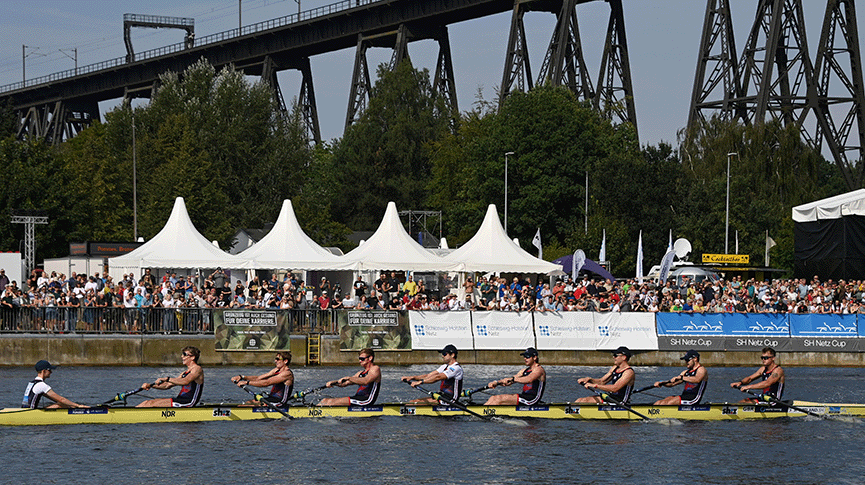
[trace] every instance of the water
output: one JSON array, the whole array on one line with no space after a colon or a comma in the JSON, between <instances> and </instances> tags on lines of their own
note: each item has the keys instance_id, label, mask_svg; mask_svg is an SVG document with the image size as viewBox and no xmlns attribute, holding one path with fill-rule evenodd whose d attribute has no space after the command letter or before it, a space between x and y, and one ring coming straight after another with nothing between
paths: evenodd
<instances>
[{"instance_id":1,"label":"water","mask_svg":"<svg viewBox=\"0 0 865 485\"><path fill-rule=\"evenodd\" d=\"M724 484L769 480L773 483L862 483L865 470L860 451L865 447L865 423L809 418L746 422L676 422L665 424L633 422L577 422L561 420L528 420L525 427L468 418L434 418L414 417L177 424L93 425L0 428L0 452L5 471L0 483L30 483L35 472L43 483L108 483L112 482L181 483L466 483L691 483ZM58 393L78 402L97 403L160 376L179 374L180 367L61 367L48 380ZM865 402L865 372L857 368L787 368L787 398L831 402ZM547 401L567 401L589 393L575 384L576 377L602 375L606 367L548 366ZM229 382L230 376L264 371L249 367L206 367L205 402L236 402L249 396ZM384 385L379 402L424 397L398 380L401 375L432 371L433 366L383 367ZM728 387L729 383L753 372L752 368L710 368L709 401L737 401L745 395ZM17 407L27 381L35 374L32 368L4 368L0 373L0 404ZM359 367L295 368L298 391L356 371ZM466 365L466 387L476 388L491 380L514 374L519 367ZM637 387L678 374L679 368L639 367ZM352 388L328 391L329 396L347 395ZM646 402L657 398L644 393L633 402ZM668 396L674 390L657 390L655 396ZM171 396L169 392L151 392L149 396Z\"/></svg>"}]
</instances>

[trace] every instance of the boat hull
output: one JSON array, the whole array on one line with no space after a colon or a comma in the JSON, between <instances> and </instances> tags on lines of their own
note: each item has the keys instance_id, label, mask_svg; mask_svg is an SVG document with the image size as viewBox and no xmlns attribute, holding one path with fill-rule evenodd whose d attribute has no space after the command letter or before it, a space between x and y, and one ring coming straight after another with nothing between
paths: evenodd
<instances>
[{"instance_id":1,"label":"boat hull","mask_svg":"<svg viewBox=\"0 0 865 485\"><path fill-rule=\"evenodd\" d=\"M285 419L282 414L270 408L210 404L189 408L156 408L102 407L86 409L32 409L10 408L0 409L0 426L33 425L169 423L224 421L244 421L270 419ZM695 406L676 406L632 405L633 410L652 419L701 420L706 421L799 418L806 416L803 412L790 408L782 409L759 405L714 403ZM641 420L640 416L620 406L610 405L557 403L529 406L493 406L471 405L468 409L483 416L495 417L585 420ZM458 407L403 404L383 404L374 406L325 407L309 406L291 406L284 410L293 418L324 418L407 417L418 416L441 417L470 416ZM793 405L809 412L829 416L865 417L865 404L833 404L795 401Z\"/></svg>"}]
</instances>

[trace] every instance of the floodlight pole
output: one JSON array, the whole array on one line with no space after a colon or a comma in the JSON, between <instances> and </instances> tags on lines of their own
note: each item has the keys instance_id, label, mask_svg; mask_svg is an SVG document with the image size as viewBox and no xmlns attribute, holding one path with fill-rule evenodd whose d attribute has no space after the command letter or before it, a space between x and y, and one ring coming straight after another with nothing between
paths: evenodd
<instances>
[{"instance_id":1,"label":"floodlight pole","mask_svg":"<svg viewBox=\"0 0 865 485\"><path fill-rule=\"evenodd\" d=\"M727 154L727 176L726 199L726 210L725 233L725 254L728 254L729 226L729 216L730 194L730 168L731 158L735 155L738 159L738 152L732 152Z\"/></svg>"}]
</instances>

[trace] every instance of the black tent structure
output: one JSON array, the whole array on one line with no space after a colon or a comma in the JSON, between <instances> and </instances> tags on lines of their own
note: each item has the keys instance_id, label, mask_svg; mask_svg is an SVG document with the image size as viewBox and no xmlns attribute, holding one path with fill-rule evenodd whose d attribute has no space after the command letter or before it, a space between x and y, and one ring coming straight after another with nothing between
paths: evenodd
<instances>
[{"instance_id":1,"label":"black tent structure","mask_svg":"<svg viewBox=\"0 0 865 485\"><path fill-rule=\"evenodd\" d=\"M818 276L822 282L828 279L836 280L865 279L865 189L858 190L794 207L792 213L794 224L794 277L807 278Z\"/></svg>"}]
</instances>

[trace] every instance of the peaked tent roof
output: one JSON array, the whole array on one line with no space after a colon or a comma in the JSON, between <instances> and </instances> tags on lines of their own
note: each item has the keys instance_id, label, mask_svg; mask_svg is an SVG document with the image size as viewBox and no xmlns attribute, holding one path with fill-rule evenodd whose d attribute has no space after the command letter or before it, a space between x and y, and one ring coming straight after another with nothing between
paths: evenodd
<instances>
[{"instance_id":1,"label":"peaked tent roof","mask_svg":"<svg viewBox=\"0 0 865 485\"><path fill-rule=\"evenodd\" d=\"M462 264L465 272L541 273L545 274L557 270L562 270L562 266L535 257L518 246L507 236L500 222L495 205L491 204L477 233L467 242L462 246L446 256L444 260Z\"/></svg>"},{"instance_id":2,"label":"peaked tent roof","mask_svg":"<svg viewBox=\"0 0 865 485\"><path fill-rule=\"evenodd\" d=\"M291 201L287 199L283 201L279 216L271 230L257 243L237 255L238 257L249 261L251 269L269 269L284 268L308 270L348 270L353 269L353 265L341 257L335 255L313 241L301 228L294 213Z\"/></svg>"},{"instance_id":3,"label":"peaked tent roof","mask_svg":"<svg viewBox=\"0 0 865 485\"><path fill-rule=\"evenodd\" d=\"M794 222L813 222L819 220L838 219L843 216L854 215L865 215L865 189L861 189L851 192L797 206L792 208L792 215Z\"/></svg>"},{"instance_id":4,"label":"peaked tent roof","mask_svg":"<svg viewBox=\"0 0 865 485\"><path fill-rule=\"evenodd\" d=\"M110 265L115 268L134 269L146 267L169 268L212 268L216 267L235 268L243 268L247 266L246 260L227 253L214 245L196 230L189 217L183 197L177 197L169 219L157 235L135 250L125 255L110 258Z\"/></svg>"},{"instance_id":5,"label":"peaked tent roof","mask_svg":"<svg viewBox=\"0 0 865 485\"><path fill-rule=\"evenodd\" d=\"M400 222L395 203L389 202L383 218L376 232L364 243L344 256L346 261L357 264L357 270L396 270L419 271L458 271L457 265L446 261L428 251L411 238Z\"/></svg>"}]
</instances>

